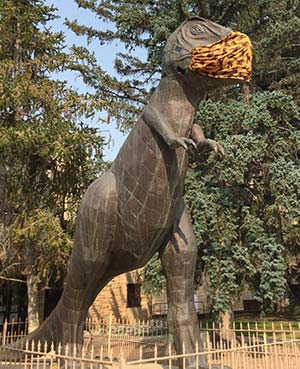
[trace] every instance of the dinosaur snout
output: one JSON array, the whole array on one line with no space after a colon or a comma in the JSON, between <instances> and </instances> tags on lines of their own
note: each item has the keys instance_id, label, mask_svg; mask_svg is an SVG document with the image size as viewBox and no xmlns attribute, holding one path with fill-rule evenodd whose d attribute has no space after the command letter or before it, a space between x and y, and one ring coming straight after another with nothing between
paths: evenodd
<instances>
[{"instance_id":1,"label":"dinosaur snout","mask_svg":"<svg viewBox=\"0 0 300 369\"><path fill-rule=\"evenodd\" d=\"M190 70L198 72L203 75L214 78L227 78L241 80L245 82L249 82L251 78L252 64L252 45L250 40L247 35L239 32L232 32L228 36L216 42L209 45L195 47L192 51L192 58L189 67Z\"/></svg>"},{"instance_id":2,"label":"dinosaur snout","mask_svg":"<svg viewBox=\"0 0 300 369\"><path fill-rule=\"evenodd\" d=\"M163 56L165 72L171 71L178 79L184 80L188 84L192 85L200 81L194 76L204 76L216 79L221 79L230 81L239 80L246 82L250 82L252 67L252 47L251 42L247 35L239 32L235 32L228 28L203 18L199 17L191 17L184 22L169 38L166 44ZM211 88L219 87L220 83L216 83L207 81L204 83L211 84ZM191 75L189 72L198 72Z\"/></svg>"}]
</instances>

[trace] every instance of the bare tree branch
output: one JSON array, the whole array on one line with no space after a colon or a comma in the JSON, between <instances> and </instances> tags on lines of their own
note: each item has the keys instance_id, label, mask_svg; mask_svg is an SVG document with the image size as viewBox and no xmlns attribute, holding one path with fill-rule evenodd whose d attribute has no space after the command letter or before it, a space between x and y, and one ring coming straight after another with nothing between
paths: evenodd
<instances>
[{"instance_id":1,"label":"bare tree branch","mask_svg":"<svg viewBox=\"0 0 300 369\"><path fill-rule=\"evenodd\" d=\"M14 278L10 278L2 276L0 276L0 279L8 281L23 283L27 284L26 283L26 281Z\"/></svg>"}]
</instances>

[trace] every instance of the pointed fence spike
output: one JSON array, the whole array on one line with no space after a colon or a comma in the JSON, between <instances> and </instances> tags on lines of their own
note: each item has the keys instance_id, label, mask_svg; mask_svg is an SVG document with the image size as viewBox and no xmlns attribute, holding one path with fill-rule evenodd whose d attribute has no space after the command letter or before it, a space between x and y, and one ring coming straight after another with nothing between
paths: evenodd
<instances>
[{"instance_id":1,"label":"pointed fence spike","mask_svg":"<svg viewBox=\"0 0 300 369\"><path fill-rule=\"evenodd\" d=\"M243 331L241 331L241 347L244 347L245 345L245 341Z\"/></svg>"},{"instance_id":2,"label":"pointed fence spike","mask_svg":"<svg viewBox=\"0 0 300 369\"><path fill-rule=\"evenodd\" d=\"M119 365L119 369L126 369L126 360L124 356L123 350L121 350L120 354Z\"/></svg>"},{"instance_id":3,"label":"pointed fence spike","mask_svg":"<svg viewBox=\"0 0 300 369\"><path fill-rule=\"evenodd\" d=\"M77 349L76 345L72 345L72 356L75 357L77 356Z\"/></svg>"},{"instance_id":4,"label":"pointed fence spike","mask_svg":"<svg viewBox=\"0 0 300 369\"><path fill-rule=\"evenodd\" d=\"M104 351L103 345L101 345L100 352L100 360L103 360L103 349Z\"/></svg>"},{"instance_id":5,"label":"pointed fence spike","mask_svg":"<svg viewBox=\"0 0 300 369\"><path fill-rule=\"evenodd\" d=\"M69 344L67 343L65 347L65 355L68 356L69 356Z\"/></svg>"},{"instance_id":6,"label":"pointed fence spike","mask_svg":"<svg viewBox=\"0 0 300 369\"><path fill-rule=\"evenodd\" d=\"M140 345L139 350L139 360L141 361L143 358L143 347L144 346Z\"/></svg>"},{"instance_id":7,"label":"pointed fence spike","mask_svg":"<svg viewBox=\"0 0 300 369\"><path fill-rule=\"evenodd\" d=\"M94 358L95 348L94 350L94 345L92 345L91 350L91 358Z\"/></svg>"}]
</instances>

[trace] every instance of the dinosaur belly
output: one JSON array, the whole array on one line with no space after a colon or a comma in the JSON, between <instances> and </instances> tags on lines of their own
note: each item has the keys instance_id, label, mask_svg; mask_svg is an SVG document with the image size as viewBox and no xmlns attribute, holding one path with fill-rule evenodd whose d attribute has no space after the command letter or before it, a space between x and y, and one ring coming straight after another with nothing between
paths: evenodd
<instances>
[{"instance_id":1,"label":"dinosaur belly","mask_svg":"<svg viewBox=\"0 0 300 369\"><path fill-rule=\"evenodd\" d=\"M151 130L146 124L140 121L128 137L113 165L112 170L116 177L118 197L118 237L123 246L124 253L132 255L133 267L138 267L146 262L159 248L166 238L173 224L175 214L183 189L183 185L187 164L187 157L183 149L171 150L160 138L155 131Z\"/></svg>"}]
</instances>

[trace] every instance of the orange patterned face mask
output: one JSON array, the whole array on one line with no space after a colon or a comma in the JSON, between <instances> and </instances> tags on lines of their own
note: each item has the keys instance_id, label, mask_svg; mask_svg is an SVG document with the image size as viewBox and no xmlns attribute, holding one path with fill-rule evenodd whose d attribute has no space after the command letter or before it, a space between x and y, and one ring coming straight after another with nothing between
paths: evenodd
<instances>
[{"instance_id":1,"label":"orange patterned face mask","mask_svg":"<svg viewBox=\"0 0 300 369\"><path fill-rule=\"evenodd\" d=\"M227 37L217 42L210 45L197 47L192 50L192 60L189 67L193 71L197 71L206 76L216 78L231 78L241 80L245 82L249 82L251 78L252 64L252 45L250 40L247 35L239 32L231 32Z\"/></svg>"}]
</instances>

